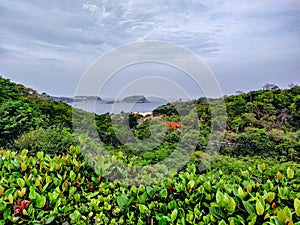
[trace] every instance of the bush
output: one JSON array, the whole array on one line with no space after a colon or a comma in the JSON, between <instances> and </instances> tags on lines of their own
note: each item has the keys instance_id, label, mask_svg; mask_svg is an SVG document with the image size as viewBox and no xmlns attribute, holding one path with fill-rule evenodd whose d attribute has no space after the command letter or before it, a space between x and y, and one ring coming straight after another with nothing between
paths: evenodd
<instances>
[{"instance_id":1,"label":"bush","mask_svg":"<svg viewBox=\"0 0 300 225\"><path fill-rule=\"evenodd\" d=\"M70 146L75 144L75 140L74 136L70 131L70 129L63 127L54 125L46 129L42 128L36 129L24 134L18 139L15 141L15 145L18 150L28 149L30 155L35 155L39 150L48 154L61 154L66 152L64 151L70 147Z\"/></svg>"}]
</instances>

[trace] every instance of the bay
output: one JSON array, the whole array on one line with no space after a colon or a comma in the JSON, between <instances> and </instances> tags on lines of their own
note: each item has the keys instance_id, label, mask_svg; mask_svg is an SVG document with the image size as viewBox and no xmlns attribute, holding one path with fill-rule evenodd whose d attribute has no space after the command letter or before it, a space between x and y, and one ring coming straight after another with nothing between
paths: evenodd
<instances>
[{"instance_id":1,"label":"bay","mask_svg":"<svg viewBox=\"0 0 300 225\"><path fill-rule=\"evenodd\" d=\"M146 112L151 112L159 106L167 104L166 100L159 99L161 100L152 101L147 103L126 103L122 102L108 103L105 101L87 101L75 102L70 104L72 107L82 109L88 112L90 112L98 114L107 114L105 113L114 114L120 114L122 111L126 113L135 112L143 113Z\"/></svg>"}]
</instances>

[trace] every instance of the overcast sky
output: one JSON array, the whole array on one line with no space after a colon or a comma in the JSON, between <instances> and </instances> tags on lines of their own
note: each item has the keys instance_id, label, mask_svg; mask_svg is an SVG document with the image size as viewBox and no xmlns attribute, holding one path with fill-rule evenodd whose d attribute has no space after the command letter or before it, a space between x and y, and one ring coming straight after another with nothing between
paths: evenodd
<instances>
[{"instance_id":1,"label":"overcast sky","mask_svg":"<svg viewBox=\"0 0 300 225\"><path fill-rule=\"evenodd\" d=\"M290 83L300 83L300 0L194 0L102 0L96 1L68 0L0 0L0 74L5 77L51 95L62 96L73 96L77 86L86 69L100 56L121 45L137 41L150 40L167 41L186 48L198 55L210 68L215 74L225 94L233 94L239 90L246 91L259 89L266 83L274 83L285 89ZM150 68L143 67L149 72ZM124 79L131 74L125 75Z\"/></svg>"}]
</instances>

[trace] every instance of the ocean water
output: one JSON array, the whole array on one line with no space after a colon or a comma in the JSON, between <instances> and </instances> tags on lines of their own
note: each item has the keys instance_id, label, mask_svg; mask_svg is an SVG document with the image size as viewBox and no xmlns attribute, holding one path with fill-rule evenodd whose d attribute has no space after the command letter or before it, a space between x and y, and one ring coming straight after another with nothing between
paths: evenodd
<instances>
[{"instance_id":1,"label":"ocean water","mask_svg":"<svg viewBox=\"0 0 300 225\"><path fill-rule=\"evenodd\" d=\"M70 105L76 108L79 108L89 112L92 112L98 114L103 114L107 113L112 114L118 114L122 111L126 113L127 112L141 112L139 113L147 112L151 112L159 106L167 104L167 100L156 100L148 103L126 103L118 102L110 104L105 102L106 101L89 101L75 102L71 104Z\"/></svg>"}]
</instances>

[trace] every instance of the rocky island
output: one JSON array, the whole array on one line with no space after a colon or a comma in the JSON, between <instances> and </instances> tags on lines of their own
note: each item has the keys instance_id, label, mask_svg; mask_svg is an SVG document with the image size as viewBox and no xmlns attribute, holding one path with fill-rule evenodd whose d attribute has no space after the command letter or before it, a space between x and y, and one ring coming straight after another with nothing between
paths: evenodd
<instances>
[{"instance_id":1,"label":"rocky island","mask_svg":"<svg viewBox=\"0 0 300 225\"><path fill-rule=\"evenodd\" d=\"M124 98L121 102L126 103L149 103L149 101L147 100L145 96L139 95L135 95L133 96L129 96Z\"/></svg>"}]
</instances>

